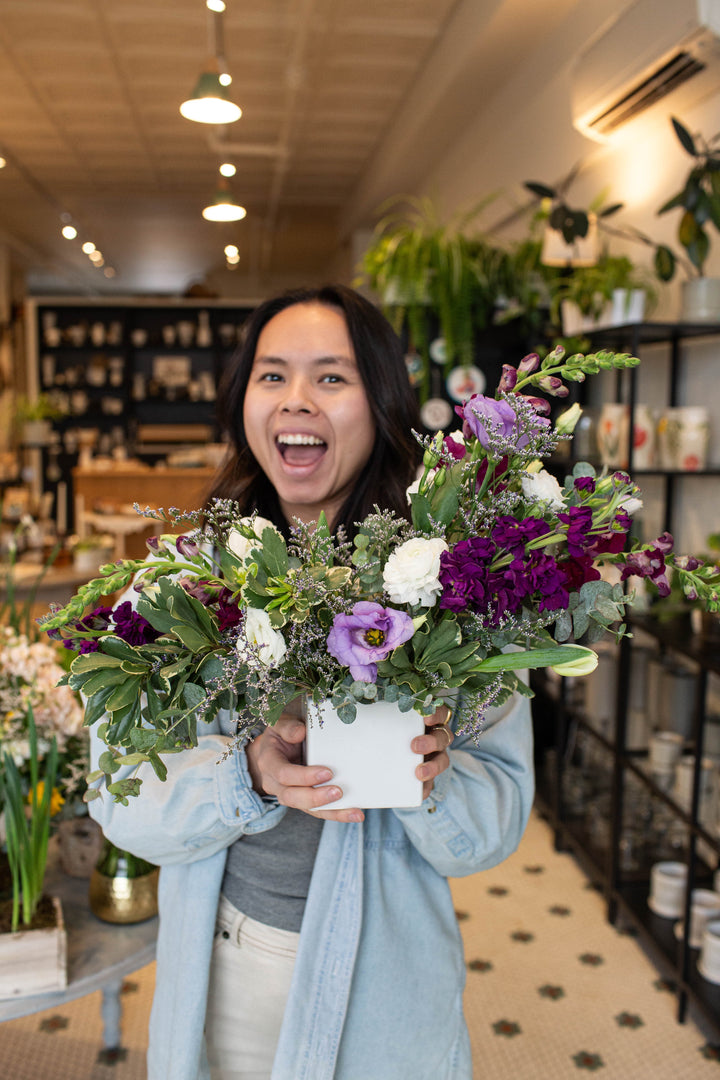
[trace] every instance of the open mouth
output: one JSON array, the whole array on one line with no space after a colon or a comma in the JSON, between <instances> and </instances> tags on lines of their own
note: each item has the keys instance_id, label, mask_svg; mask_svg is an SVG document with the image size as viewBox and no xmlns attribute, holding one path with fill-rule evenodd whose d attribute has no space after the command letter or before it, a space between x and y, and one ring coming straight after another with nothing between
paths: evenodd
<instances>
[{"instance_id":1,"label":"open mouth","mask_svg":"<svg viewBox=\"0 0 720 1080\"><path fill-rule=\"evenodd\" d=\"M327 449L327 444L317 436L302 434L280 434L276 440L277 447L285 463L292 466L307 466L315 464L323 457Z\"/></svg>"}]
</instances>

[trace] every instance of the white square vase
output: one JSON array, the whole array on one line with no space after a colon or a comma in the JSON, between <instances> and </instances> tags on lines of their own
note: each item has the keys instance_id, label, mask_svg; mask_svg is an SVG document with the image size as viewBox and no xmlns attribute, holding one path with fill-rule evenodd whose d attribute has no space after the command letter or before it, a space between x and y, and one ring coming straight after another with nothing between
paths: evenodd
<instances>
[{"instance_id":1,"label":"white square vase","mask_svg":"<svg viewBox=\"0 0 720 1080\"><path fill-rule=\"evenodd\" d=\"M401 712L396 703L381 701L357 706L356 720L348 724L340 720L334 708L327 701L316 707L311 702L308 707L306 745L306 763L310 765L325 765L333 770L332 783L343 790L342 798L317 809L415 807L422 803L422 783L414 774L422 758L410 750L411 740L425 732L425 718L415 710Z\"/></svg>"},{"instance_id":2,"label":"white square vase","mask_svg":"<svg viewBox=\"0 0 720 1080\"><path fill-rule=\"evenodd\" d=\"M19 930L14 933L0 934L0 998L10 998L64 989L67 984L67 937L59 898L53 898L57 920L56 926L41 929Z\"/></svg>"}]
</instances>

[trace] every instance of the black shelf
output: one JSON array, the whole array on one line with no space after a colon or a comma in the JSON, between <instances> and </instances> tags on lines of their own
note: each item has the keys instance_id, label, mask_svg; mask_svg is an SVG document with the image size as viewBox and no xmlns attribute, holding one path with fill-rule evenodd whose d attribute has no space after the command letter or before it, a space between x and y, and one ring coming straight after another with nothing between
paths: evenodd
<instances>
[{"instance_id":1,"label":"black shelf","mask_svg":"<svg viewBox=\"0 0 720 1080\"><path fill-rule=\"evenodd\" d=\"M700 822L700 772L709 674L720 675L720 642L692 632L689 618L659 619L651 609L650 614L627 613L630 633L641 631L656 642L660 656L671 653L688 662L694 671L693 726L684 751L695 755L692 797L687 809L655 782L647 767L647 750L628 749L626 739L630 711L632 636L623 638L619 647L617 690L610 727L599 731L576 706L538 675L532 680L538 701L536 727L541 740L552 726L555 734L550 779L539 770L538 802L554 828L557 846L570 849L591 880L603 889L609 922L624 916L642 937L659 969L672 980L676 988L678 1021L684 1020L688 1001L698 1008L720 1039L720 988L704 979L696 969L699 950L691 949L687 941L674 936L675 919L663 919L647 907L652 863L672 856L660 853L672 849L662 831L642 836L634 867L629 870L623 843L632 813L628 784L647 801L649 815L660 812L676 825L688 871L685 912L689 912L691 888L712 884L713 869L720 854L720 839ZM669 376L666 397L668 405L679 405L683 386L684 342L720 336L720 323L677 323L649 322L602 329L590 334L593 351L604 348L637 353L642 345L666 343L670 348ZM593 782L588 783L586 765L591 760L600 760L603 773L609 758L612 778L607 847L597 851L596 817L578 815L580 793L586 785L588 810L593 802ZM712 466L696 471L633 468L631 427L630 475L660 479L666 529L673 533L675 497L681 483L718 480L720 467ZM636 398L636 368L616 373L616 399L628 403L631 419ZM572 460L556 464L572 468Z\"/></svg>"}]
</instances>

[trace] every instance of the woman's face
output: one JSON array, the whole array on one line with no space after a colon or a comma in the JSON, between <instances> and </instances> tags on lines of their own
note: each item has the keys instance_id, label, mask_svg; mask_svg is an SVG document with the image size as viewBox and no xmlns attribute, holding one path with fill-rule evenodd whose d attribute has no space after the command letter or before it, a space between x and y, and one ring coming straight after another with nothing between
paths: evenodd
<instances>
[{"instance_id":1,"label":"woman's face","mask_svg":"<svg viewBox=\"0 0 720 1080\"><path fill-rule=\"evenodd\" d=\"M334 307L313 302L293 305L274 316L260 333L243 407L243 422L249 448L278 493L281 508L289 522L295 516L308 523L316 520L323 509L331 526L369 459L375 439L375 425L356 362L354 351L343 313Z\"/></svg>"}]
</instances>

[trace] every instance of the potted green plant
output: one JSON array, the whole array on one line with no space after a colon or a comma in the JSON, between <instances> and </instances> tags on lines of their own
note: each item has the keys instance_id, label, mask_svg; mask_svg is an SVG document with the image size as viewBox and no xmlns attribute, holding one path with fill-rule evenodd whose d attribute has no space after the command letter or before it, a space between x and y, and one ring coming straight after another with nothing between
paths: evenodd
<instances>
[{"instance_id":1,"label":"potted green plant","mask_svg":"<svg viewBox=\"0 0 720 1080\"><path fill-rule=\"evenodd\" d=\"M40 394L35 397L21 396L16 400L16 414L17 420L21 427L21 441L27 445L46 445L50 440L52 431L50 422L62 418L65 414L49 394Z\"/></svg>"},{"instance_id":2,"label":"potted green plant","mask_svg":"<svg viewBox=\"0 0 720 1080\"><path fill-rule=\"evenodd\" d=\"M115 546L115 541L112 535L105 533L90 533L83 536L73 535L68 538L68 546L72 553L74 569L81 573L91 573L97 570L101 563L109 560L112 556Z\"/></svg>"},{"instance_id":3,"label":"potted green plant","mask_svg":"<svg viewBox=\"0 0 720 1080\"><path fill-rule=\"evenodd\" d=\"M429 346L437 333L443 339L446 370L456 364L467 366L473 362L475 332L490 321L498 295L504 291L507 254L470 231L468 227L490 200L486 199L468 211L443 224L430 198L399 195L387 201L381 209L386 211L375 228L374 239L361 260L361 281L365 281L378 293L382 306L398 333L407 328L410 349L421 356L423 368L419 379L421 399L427 397L429 390Z\"/></svg>"},{"instance_id":4,"label":"potted green plant","mask_svg":"<svg viewBox=\"0 0 720 1080\"><path fill-rule=\"evenodd\" d=\"M585 332L597 327L642 321L646 312L656 302L656 292L648 276L626 256L614 256L604 251L593 266L574 268L556 279L551 301L551 312L554 322L562 325L564 334L569 335Z\"/></svg>"},{"instance_id":5,"label":"potted green plant","mask_svg":"<svg viewBox=\"0 0 720 1080\"><path fill-rule=\"evenodd\" d=\"M67 981L66 964L67 942L59 899L45 897L44 888L52 808L58 765L58 751L55 737L51 741L49 751L40 763L37 733L32 708L27 713L30 778L29 793L25 792L20 770L13 756L5 750L0 771L0 804L4 809L7 857L11 881L11 897L0 904L0 998L63 988Z\"/></svg>"},{"instance_id":6,"label":"potted green plant","mask_svg":"<svg viewBox=\"0 0 720 1080\"><path fill-rule=\"evenodd\" d=\"M677 238L689 257L691 278L683 284L682 317L688 321L715 321L720 319L720 278L705 277L704 268L710 249L709 225L720 231L720 132L707 141L700 135L693 136L677 118L672 117L671 122L678 140L683 148L692 159L692 165L682 188L657 211L659 215L674 209L683 210L678 225ZM675 268L675 259L668 266L670 280Z\"/></svg>"}]
</instances>

